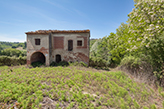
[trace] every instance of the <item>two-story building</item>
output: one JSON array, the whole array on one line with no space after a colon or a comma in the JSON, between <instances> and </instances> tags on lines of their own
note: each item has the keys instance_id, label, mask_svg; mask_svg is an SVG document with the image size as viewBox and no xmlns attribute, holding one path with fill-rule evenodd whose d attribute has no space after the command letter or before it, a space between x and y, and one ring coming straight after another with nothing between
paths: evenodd
<instances>
[{"instance_id":1,"label":"two-story building","mask_svg":"<svg viewBox=\"0 0 164 109\"><path fill-rule=\"evenodd\" d=\"M51 64L49 63L56 62L64 61L71 62L76 62L74 61L83 62L89 65L89 48L90 34L90 30L37 30L39 31L30 32L26 32L27 38L27 65L31 64L31 63L39 61L46 64L47 66Z\"/></svg>"}]
</instances>

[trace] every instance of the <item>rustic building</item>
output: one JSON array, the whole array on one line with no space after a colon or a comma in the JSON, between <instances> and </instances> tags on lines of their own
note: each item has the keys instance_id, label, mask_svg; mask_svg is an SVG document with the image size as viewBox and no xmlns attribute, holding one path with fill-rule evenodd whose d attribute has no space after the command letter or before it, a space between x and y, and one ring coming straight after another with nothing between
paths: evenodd
<instances>
[{"instance_id":1,"label":"rustic building","mask_svg":"<svg viewBox=\"0 0 164 109\"><path fill-rule=\"evenodd\" d=\"M27 64L32 64L30 63L39 61L45 63L46 65L50 65L50 63L55 62L65 61L72 62L78 61L79 62L81 61L87 64L89 64L89 46L90 34L90 30L62 30L64 31L58 30L37 30L39 31L31 32L26 32L27 36Z\"/></svg>"}]
</instances>

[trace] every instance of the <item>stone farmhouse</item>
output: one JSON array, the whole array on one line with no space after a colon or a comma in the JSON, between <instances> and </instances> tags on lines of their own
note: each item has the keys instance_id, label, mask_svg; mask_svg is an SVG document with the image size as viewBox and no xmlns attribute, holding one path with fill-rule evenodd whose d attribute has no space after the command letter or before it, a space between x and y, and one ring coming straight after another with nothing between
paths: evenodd
<instances>
[{"instance_id":1,"label":"stone farmhouse","mask_svg":"<svg viewBox=\"0 0 164 109\"><path fill-rule=\"evenodd\" d=\"M53 62L58 62L62 61L73 62L77 61L79 62L83 62L87 64L89 64L89 48L90 34L90 30L37 30L39 31L26 32L27 38L27 65L31 64L31 63L39 61L46 64L48 66Z\"/></svg>"}]
</instances>

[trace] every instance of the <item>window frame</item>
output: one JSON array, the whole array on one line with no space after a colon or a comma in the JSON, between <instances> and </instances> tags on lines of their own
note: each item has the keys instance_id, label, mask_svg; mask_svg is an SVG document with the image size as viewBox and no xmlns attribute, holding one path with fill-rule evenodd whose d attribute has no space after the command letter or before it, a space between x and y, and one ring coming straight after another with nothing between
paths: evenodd
<instances>
[{"instance_id":1,"label":"window frame","mask_svg":"<svg viewBox=\"0 0 164 109\"><path fill-rule=\"evenodd\" d=\"M35 45L41 45L41 41L40 38L36 38L35 41Z\"/></svg>"},{"instance_id":2,"label":"window frame","mask_svg":"<svg viewBox=\"0 0 164 109\"><path fill-rule=\"evenodd\" d=\"M77 40L77 45L78 47L82 47L83 45L83 41L81 40Z\"/></svg>"},{"instance_id":3,"label":"window frame","mask_svg":"<svg viewBox=\"0 0 164 109\"><path fill-rule=\"evenodd\" d=\"M73 51L73 40L68 40L68 51Z\"/></svg>"}]
</instances>

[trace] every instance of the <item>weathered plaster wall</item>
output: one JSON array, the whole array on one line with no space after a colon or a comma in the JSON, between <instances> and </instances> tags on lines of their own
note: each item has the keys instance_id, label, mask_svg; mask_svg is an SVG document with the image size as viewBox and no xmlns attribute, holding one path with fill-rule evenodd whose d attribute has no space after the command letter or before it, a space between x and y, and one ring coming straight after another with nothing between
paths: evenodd
<instances>
[{"instance_id":1,"label":"weathered plaster wall","mask_svg":"<svg viewBox=\"0 0 164 109\"><path fill-rule=\"evenodd\" d=\"M27 64L32 64L30 63L34 60L31 60L31 56L36 52L40 52L43 53L46 59L45 61L46 65L49 65L50 63L49 58L50 60L49 56L50 58L49 51L49 35L33 34L35 35L29 34L31 35L27 35ZM40 45L35 45L35 39L40 39Z\"/></svg>"},{"instance_id":2,"label":"weathered plaster wall","mask_svg":"<svg viewBox=\"0 0 164 109\"><path fill-rule=\"evenodd\" d=\"M58 34L52 34L52 55L50 59L51 61L49 62L56 61L56 55L61 55L61 60L68 61L73 61L71 62L79 61L79 62L81 61L87 64L89 64L89 35L91 34L87 33L62 33ZM68 40L73 40L73 49L72 51L68 51ZM81 47L77 46L77 40L82 40L82 45ZM57 44L54 43L58 42L57 43Z\"/></svg>"},{"instance_id":3,"label":"weathered plaster wall","mask_svg":"<svg viewBox=\"0 0 164 109\"><path fill-rule=\"evenodd\" d=\"M89 64L89 47L90 33L52 33L50 34L27 34L27 64L31 64L31 62L36 60L38 59L31 58L32 55L37 52L40 52L44 54L46 60L45 61L46 65L50 65L51 62L56 61L56 55L61 55L61 60L64 61L69 61L73 62L77 61L79 62L81 61L87 64ZM68 40L73 40L73 49L72 51L68 51ZM35 45L35 39L40 39L40 45ZM82 40L82 46L77 46L77 40Z\"/></svg>"}]
</instances>

